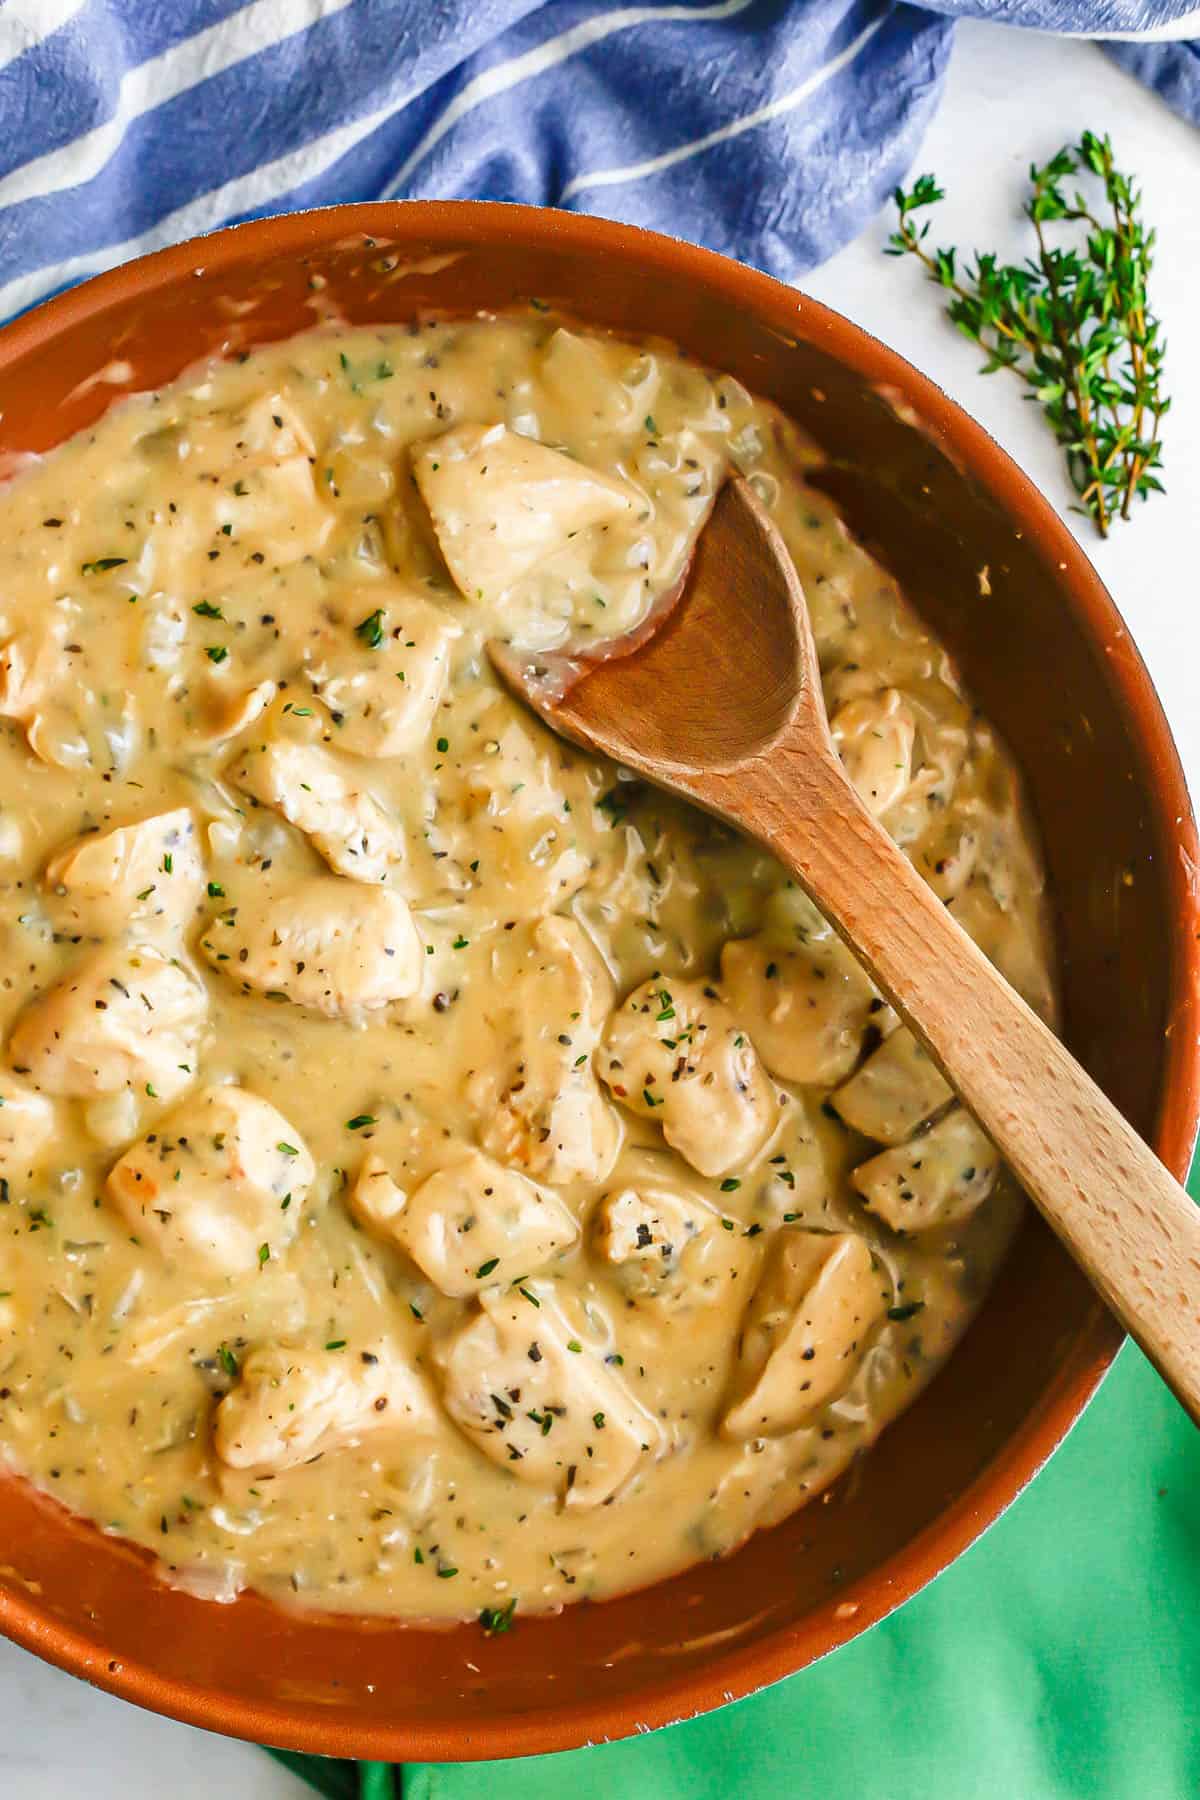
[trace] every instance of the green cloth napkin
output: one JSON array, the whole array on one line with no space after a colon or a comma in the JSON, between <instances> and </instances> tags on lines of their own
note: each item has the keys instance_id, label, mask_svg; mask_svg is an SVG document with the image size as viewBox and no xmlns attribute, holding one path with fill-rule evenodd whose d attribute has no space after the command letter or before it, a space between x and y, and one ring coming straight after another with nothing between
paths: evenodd
<instances>
[{"instance_id":1,"label":"green cloth napkin","mask_svg":"<svg viewBox=\"0 0 1200 1800\"><path fill-rule=\"evenodd\" d=\"M1093 1403L1047 1468L980 1542L907 1606L829 1658L765 1692L705 1717L616 1745L503 1763L409 1766L402 1770L291 1757L290 1764L333 1800L550 1800L780 1800L1157 1800L1200 1795L1200 1733L1193 1722L1200 1671L1200 1435L1133 1345L1127 1343ZM1200 1156L1188 1187L1200 1200Z\"/></svg>"}]
</instances>

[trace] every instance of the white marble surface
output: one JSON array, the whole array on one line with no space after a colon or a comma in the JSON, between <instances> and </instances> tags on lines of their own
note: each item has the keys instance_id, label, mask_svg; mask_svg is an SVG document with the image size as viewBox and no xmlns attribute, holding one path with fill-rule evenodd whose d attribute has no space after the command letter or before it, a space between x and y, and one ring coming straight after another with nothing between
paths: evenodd
<instances>
[{"instance_id":1,"label":"white marble surface","mask_svg":"<svg viewBox=\"0 0 1200 1800\"><path fill-rule=\"evenodd\" d=\"M1200 169L1200 138L1090 46L973 25L960 28L945 101L918 163L953 185L937 226L942 241L1017 248L1015 209L1025 165L1086 128L1111 131L1122 163L1138 173L1161 238L1154 293L1170 342L1170 388L1175 400L1167 444L1168 499L1158 499L1106 544L1096 540L1088 522L1072 515L1057 451L1011 377L978 377L978 355L941 320L937 296L910 267L881 257L882 220L807 283L808 289L892 344L937 380L993 433L1067 516L1122 608L1159 688L1195 789L1200 787L1200 599L1197 594L1197 526L1200 521L1200 334L1195 323L1195 284L1200 281L1200 215L1194 203ZM139 1712L0 1642L0 1793L8 1800L55 1800L71 1789L91 1800L199 1800L218 1792L227 1800L296 1800L309 1790L259 1751ZM1108 1628L1098 1609L1097 1630Z\"/></svg>"}]
</instances>

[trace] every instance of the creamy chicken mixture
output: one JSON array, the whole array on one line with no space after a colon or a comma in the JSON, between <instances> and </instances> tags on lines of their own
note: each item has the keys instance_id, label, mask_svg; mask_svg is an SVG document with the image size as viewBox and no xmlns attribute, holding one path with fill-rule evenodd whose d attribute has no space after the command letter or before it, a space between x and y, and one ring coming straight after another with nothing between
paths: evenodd
<instances>
[{"instance_id":1,"label":"creamy chicken mixture","mask_svg":"<svg viewBox=\"0 0 1200 1800\"><path fill-rule=\"evenodd\" d=\"M536 306L520 317L354 331L326 327L128 401L7 486L0 541L0 1454L64 1504L156 1552L169 1579L224 1597L244 1586L322 1606L485 1621L639 1586L729 1549L822 1491L927 1382L981 1302L1020 1207L990 1145L822 919L770 859L706 817L555 741L496 684L483 648L492 635L543 646L622 631L679 572L725 471L742 469L775 515L808 592L835 738L861 795L968 931L1044 1015L1053 1009L1041 874L1011 760L963 695L944 649L803 477L817 453L771 406L666 349L583 335Z\"/></svg>"}]
</instances>

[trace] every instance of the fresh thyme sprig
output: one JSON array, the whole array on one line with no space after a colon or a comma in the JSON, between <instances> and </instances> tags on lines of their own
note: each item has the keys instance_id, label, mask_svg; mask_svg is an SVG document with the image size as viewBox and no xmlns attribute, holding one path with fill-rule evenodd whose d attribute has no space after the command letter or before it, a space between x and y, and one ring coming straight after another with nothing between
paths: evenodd
<instances>
[{"instance_id":1,"label":"fresh thyme sprig","mask_svg":"<svg viewBox=\"0 0 1200 1800\"><path fill-rule=\"evenodd\" d=\"M1064 451L1071 482L1103 538L1117 517L1128 519L1132 501L1164 490L1154 471L1162 467L1159 428L1171 404L1161 389L1165 343L1146 301L1156 235L1140 219L1140 191L1116 168L1110 138L1087 132L1043 166L1030 166L1031 195L1022 208L1036 235L1036 255L1017 265L1002 264L994 253L976 252L973 265L959 262L955 249L926 248L930 226L917 215L945 197L932 174L919 176L910 191L894 190L900 220L885 249L891 255L914 254L949 295L948 314L956 326L988 353L982 373L1008 368L1031 389ZM1110 218L1102 220L1079 189L1069 199L1062 185L1073 176L1089 174L1101 182ZM1062 246L1051 241L1047 227L1061 223L1081 226L1083 242Z\"/></svg>"}]
</instances>

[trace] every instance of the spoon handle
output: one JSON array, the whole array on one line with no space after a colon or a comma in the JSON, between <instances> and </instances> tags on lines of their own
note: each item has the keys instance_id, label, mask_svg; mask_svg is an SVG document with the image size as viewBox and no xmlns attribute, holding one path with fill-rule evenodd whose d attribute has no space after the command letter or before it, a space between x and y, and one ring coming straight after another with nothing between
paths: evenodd
<instances>
[{"instance_id":1,"label":"spoon handle","mask_svg":"<svg viewBox=\"0 0 1200 1800\"><path fill-rule=\"evenodd\" d=\"M795 875L925 1046L1126 1330L1134 1337L1195 1421L1200 1424L1200 1210L1089 1076L981 952L857 798L834 755L814 758L810 747L791 759L784 744L756 766L752 795L740 784L739 821L760 836Z\"/></svg>"}]
</instances>

